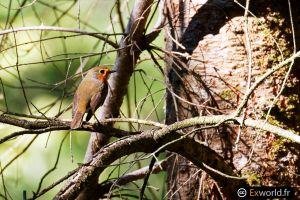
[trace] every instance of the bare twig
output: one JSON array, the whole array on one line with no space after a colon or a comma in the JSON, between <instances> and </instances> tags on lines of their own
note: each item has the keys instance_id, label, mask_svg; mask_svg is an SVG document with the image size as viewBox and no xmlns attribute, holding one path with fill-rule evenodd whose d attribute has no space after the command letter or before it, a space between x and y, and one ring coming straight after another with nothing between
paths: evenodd
<instances>
[{"instance_id":1,"label":"bare twig","mask_svg":"<svg viewBox=\"0 0 300 200\"><path fill-rule=\"evenodd\" d=\"M42 61L34 62L19 63L18 67L19 66L24 66L36 64L47 63L52 63L62 61L74 60L79 59L91 57L96 56L103 54L106 54L111 52L115 52L124 48L126 48L130 46L131 45L122 48L111 50L104 52L89 53L85 53L87 54L83 56L72 57L68 58L56 59L47 60L43 62ZM17 66L15 65L12 65L8 66L0 68L0 71L3 70L11 68Z\"/></svg>"},{"instance_id":2,"label":"bare twig","mask_svg":"<svg viewBox=\"0 0 300 200\"><path fill-rule=\"evenodd\" d=\"M300 57L300 51L297 52L290 57L281 62L275 66L271 69L270 69L256 81L253 84L249 89L245 95L242 101L236 110L235 116L239 116L242 111L242 110L246 105L251 95L257 87L271 75L280 69L284 67L289 63L293 62L297 57Z\"/></svg>"},{"instance_id":3,"label":"bare twig","mask_svg":"<svg viewBox=\"0 0 300 200\"><path fill-rule=\"evenodd\" d=\"M109 192L107 191L110 191L116 187L119 187L128 183L144 178L147 173L149 173L149 167L147 166L145 167L144 167L129 173L117 178L116 180L112 180L106 181L102 183L97 186L98 193L97 194L99 198L105 196L103 195ZM166 168L167 164L167 159L164 160L156 163L155 163L151 172L151 174L155 174L160 172Z\"/></svg>"},{"instance_id":4,"label":"bare twig","mask_svg":"<svg viewBox=\"0 0 300 200\"><path fill-rule=\"evenodd\" d=\"M26 152L36 139L38 136L39 135L37 135L33 137L30 141L23 149L23 150L14 157L3 167L2 171L0 171L0 173L4 173L2 172L7 168L15 161L23 154Z\"/></svg>"},{"instance_id":5,"label":"bare twig","mask_svg":"<svg viewBox=\"0 0 300 200\"><path fill-rule=\"evenodd\" d=\"M104 41L105 41L113 47L116 48L120 47L115 43L107 39L105 36L122 35L124 34L118 33L112 34L106 33L90 32L76 28L70 28L51 26L45 26L41 25L43 26L37 26L23 27L19 27L12 29L5 29L7 30L0 31L0 35L6 35L6 34L19 32L26 31L40 30L45 31L53 31L64 32L79 33L83 35L88 35Z\"/></svg>"},{"instance_id":6,"label":"bare twig","mask_svg":"<svg viewBox=\"0 0 300 200\"><path fill-rule=\"evenodd\" d=\"M20 83L22 90L23 94L28 110L30 114L32 114L29 104L26 93L24 88L23 81L22 81L19 69L19 57L18 50L17 46L16 46L15 50L16 50L16 67L18 75L18 79ZM13 31L14 40L15 44L16 45L17 45L17 43L15 32ZM14 30L13 26L12 29L12 30Z\"/></svg>"},{"instance_id":7,"label":"bare twig","mask_svg":"<svg viewBox=\"0 0 300 200\"><path fill-rule=\"evenodd\" d=\"M41 189L44 179L52 172L56 169L58 164L61 152L62 146L64 142L67 137L67 133L62 140L59 146L59 147L55 163L54 162L54 166L45 173L40 180L38 187L32 198L35 199L35 195L39 193Z\"/></svg>"},{"instance_id":8,"label":"bare twig","mask_svg":"<svg viewBox=\"0 0 300 200\"><path fill-rule=\"evenodd\" d=\"M1 77L0 79L1 84L2 88L3 96L5 103L5 107L7 113L9 109L8 108L7 100L5 91L3 83Z\"/></svg>"},{"instance_id":9,"label":"bare twig","mask_svg":"<svg viewBox=\"0 0 300 200\"><path fill-rule=\"evenodd\" d=\"M99 120L100 124L105 124L113 122L126 122L142 124L151 126L155 126L161 128L166 128L171 131L175 131L186 128L199 125L217 125L221 123L234 123L241 124L243 120L241 117L235 117L231 115L215 115L211 116L202 116L186 119L175 123L170 125L166 125L156 122L147 120L128 118L114 118ZM20 135L27 134L38 134L54 130L69 130L70 121L63 121L61 120L48 118L47 120L31 121L19 119L4 115L0 116L0 122L17 126L28 129L28 130L13 133L0 139L0 144L10 139ZM273 133L277 135L291 140L297 143L300 143L300 137L292 132L270 124L262 120L245 119L244 124L245 126L254 128L259 129ZM84 123L79 130L100 131L106 132L110 134L110 136L116 136L120 137L141 133L139 132L129 132L119 129L115 128L111 128L105 125L97 126L98 123Z\"/></svg>"}]
</instances>

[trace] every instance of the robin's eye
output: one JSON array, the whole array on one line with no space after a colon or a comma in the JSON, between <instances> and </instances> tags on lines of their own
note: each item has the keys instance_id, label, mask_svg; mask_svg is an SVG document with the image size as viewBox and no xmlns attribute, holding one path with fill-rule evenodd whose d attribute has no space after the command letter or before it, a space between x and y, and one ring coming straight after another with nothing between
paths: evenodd
<instances>
[{"instance_id":1,"label":"robin's eye","mask_svg":"<svg viewBox=\"0 0 300 200\"><path fill-rule=\"evenodd\" d=\"M104 71L103 69L99 71L102 75L103 74L105 73L105 69Z\"/></svg>"}]
</instances>

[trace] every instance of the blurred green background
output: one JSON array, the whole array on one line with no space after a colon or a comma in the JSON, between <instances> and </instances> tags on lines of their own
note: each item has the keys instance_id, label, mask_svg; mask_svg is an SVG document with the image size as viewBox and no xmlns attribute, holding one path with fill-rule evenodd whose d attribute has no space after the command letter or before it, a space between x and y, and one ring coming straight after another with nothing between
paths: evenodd
<instances>
[{"instance_id":1,"label":"blurred green background","mask_svg":"<svg viewBox=\"0 0 300 200\"><path fill-rule=\"evenodd\" d=\"M35 30L19 32L0 36L0 77L3 83L0 87L0 106L1 114L7 111L12 113L27 114L33 114L39 116L53 117L68 107L72 102L74 91L81 78L73 77L81 63L85 63L84 71L99 63L113 66L116 54L112 52L85 58L88 54L110 51L114 49L106 43L90 36L64 32ZM62 142L62 147L58 163L54 171L49 174L42 183L42 188L46 187L65 175L70 171L78 166L77 163L82 163L89 137L89 132L73 132L72 142L75 162L71 163L70 152L69 131L55 131L37 136L33 135L24 135L4 143L0 145L0 161L1 167L4 171L1 176L0 191L1 195L6 194L9 199L21 199L23 191L27 192L27 198L32 197L32 192L36 192L41 179L46 172L53 168L58 156L59 148ZM81 29L92 32L114 33L121 33L119 19L116 13L116 6L115 1L107 0L76 1L52 0L0 0L0 24L1 30L23 27L36 26L56 26ZM128 91L128 98L124 98L120 116L145 119L163 122L164 91L163 76L150 58L149 54L143 53L134 75L131 79ZM107 168L100 178L100 182L108 178L115 178L123 174L149 164L150 160L135 161L146 156L138 153L116 161L117 166ZM154 188L146 193L149 199L161 199L165 181L165 175L161 173L157 175L152 175L149 184ZM124 24L127 24L134 1L121 1L120 7ZM22 129L0 123L0 138ZM63 184L61 184L39 199L51 199ZM130 126L121 122L115 126L125 129L143 129L149 127ZM135 184L129 184L126 193L136 195L138 191ZM17 64L28 102L27 106L20 82L16 64ZM71 112L67 110L58 118L71 120ZM163 46L163 38L159 37L155 40L154 45ZM117 43L121 36L109 36L109 39ZM154 25L155 16L150 24L149 29ZM163 62L159 59L159 63L163 66ZM24 152L16 159L20 152ZM141 185L141 180L136 184Z\"/></svg>"}]
</instances>

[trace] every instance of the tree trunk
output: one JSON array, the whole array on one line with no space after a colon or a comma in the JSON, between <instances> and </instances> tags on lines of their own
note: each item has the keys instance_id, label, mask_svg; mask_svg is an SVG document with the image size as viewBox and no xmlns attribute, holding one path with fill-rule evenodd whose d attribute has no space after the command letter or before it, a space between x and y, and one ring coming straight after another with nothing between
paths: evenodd
<instances>
[{"instance_id":1,"label":"tree trunk","mask_svg":"<svg viewBox=\"0 0 300 200\"><path fill-rule=\"evenodd\" d=\"M245 13L244 9L232 1L214 0L194 0L188 1L178 0L172 1L168 0L165 5L168 25L166 29L166 49L171 53L165 57L166 67L167 92L166 103L166 123L168 124L194 116L233 113L239 105L249 87L267 70L293 53L291 38L291 27L287 1L267 1L251 2L249 10L255 14L257 18ZM288 143L269 134L262 134L255 131L238 126L228 126L222 125L215 128L211 128L196 131L198 139L204 142L211 148L223 156L224 160L230 162L244 176L249 176L248 183L252 185L279 185L280 181L296 186L299 182L299 177L290 173L299 173L299 169L294 165L299 162L299 151L290 151L287 147L298 148L295 144ZM176 156L169 162L168 169L169 199L192 199L208 197L223 197L218 188L218 183L208 178L205 172L200 172L191 162L180 156ZM297 114L300 110L299 95L299 73L295 73L300 66L296 64L288 80L287 87L279 97L271 112L270 122L298 131L300 118ZM247 107L242 111L241 116L259 119L265 119L269 108L279 91L284 79L287 67L259 86L248 101ZM294 15L299 12L298 3L292 1ZM296 36L299 31L299 24L295 23ZM280 168L278 164L285 166Z\"/></svg>"}]
</instances>

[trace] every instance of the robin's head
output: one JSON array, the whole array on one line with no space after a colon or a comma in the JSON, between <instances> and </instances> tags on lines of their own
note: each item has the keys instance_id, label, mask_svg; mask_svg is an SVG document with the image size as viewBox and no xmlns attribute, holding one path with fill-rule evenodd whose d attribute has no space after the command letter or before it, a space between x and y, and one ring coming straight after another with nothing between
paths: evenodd
<instances>
[{"instance_id":1,"label":"robin's head","mask_svg":"<svg viewBox=\"0 0 300 200\"><path fill-rule=\"evenodd\" d=\"M104 66L97 66L91 69L92 73L93 71L93 76L96 76L97 79L103 81L103 82L107 81L107 78L108 80L110 74L116 72L115 70L111 70L108 68Z\"/></svg>"}]
</instances>

